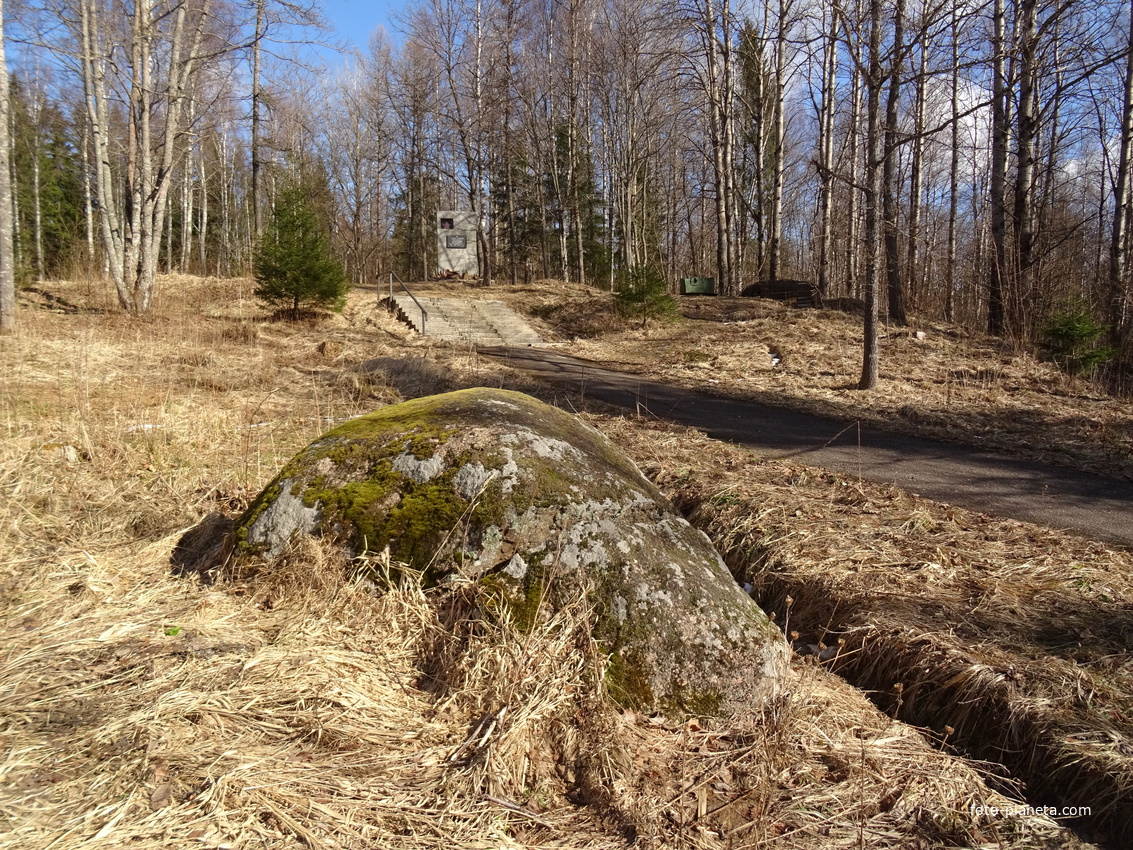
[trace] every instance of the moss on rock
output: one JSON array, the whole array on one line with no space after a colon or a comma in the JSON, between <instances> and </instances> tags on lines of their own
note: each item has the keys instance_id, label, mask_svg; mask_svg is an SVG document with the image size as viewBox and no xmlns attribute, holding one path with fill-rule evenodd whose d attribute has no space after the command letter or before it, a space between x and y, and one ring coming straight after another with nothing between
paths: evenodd
<instances>
[{"instance_id":1,"label":"moss on rock","mask_svg":"<svg viewBox=\"0 0 1133 850\"><path fill-rule=\"evenodd\" d=\"M593 633L612 657L608 670L610 692L624 705L648 711L703 714L747 709L761 700L786 669L786 649L780 633L735 582L708 540L680 517L626 456L594 429L562 411L516 392L480 388L424 398L385 408L336 427L293 458L237 524L236 538L241 548L271 557L283 551L296 534L318 533L337 542L352 554L388 547L394 558L426 572L433 581L455 571L484 585L489 610L506 608L520 626L527 629L552 610L586 595L594 614Z\"/></svg>"}]
</instances>

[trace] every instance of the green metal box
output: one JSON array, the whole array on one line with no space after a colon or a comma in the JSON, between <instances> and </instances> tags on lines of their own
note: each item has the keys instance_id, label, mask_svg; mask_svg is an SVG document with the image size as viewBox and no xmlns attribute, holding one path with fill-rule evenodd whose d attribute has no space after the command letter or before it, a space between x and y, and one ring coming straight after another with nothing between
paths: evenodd
<instances>
[{"instance_id":1,"label":"green metal box","mask_svg":"<svg viewBox=\"0 0 1133 850\"><path fill-rule=\"evenodd\" d=\"M715 295L715 279L711 277L691 277L681 279L680 284L680 295Z\"/></svg>"}]
</instances>

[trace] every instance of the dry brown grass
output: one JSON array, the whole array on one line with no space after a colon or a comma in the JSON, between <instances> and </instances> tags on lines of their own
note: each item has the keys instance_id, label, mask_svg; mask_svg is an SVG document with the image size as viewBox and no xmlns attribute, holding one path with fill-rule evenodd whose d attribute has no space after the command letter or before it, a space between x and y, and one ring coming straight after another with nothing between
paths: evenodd
<instances>
[{"instance_id":1,"label":"dry brown grass","mask_svg":"<svg viewBox=\"0 0 1133 850\"><path fill-rule=\"evenodd\" d=\"M374 293L355 292L344 314L295 325L263 321L244 281L166 279L154 317L138 321L109 312L105 290L81 282L43 287L51 295L26 299L18 335L0 338L0 411L6 434L0 453L0 847L27 848L202 846L207 847L623 847L740 847L1081 846L1047 818L1030 816L975 817L971 805L1012 805L986 785L977 770L880 713L831 674L804 666L781 701L730 725L694 722L676 727L612 708L602 695L603 658L588 641L585 610L566 611L530 633L460 618L476 600L473 587L426 592L411 580L383 590L381 561L354 572L313 542L268 568L206 586L170 574L169 553L182 532L210 510L237 512L292 454L335 422L409 396L474 383L533 389L501 368L481 364L472 354L417 341L373 305Z\"/></svg>"},{"instance_id":2,"label":"dry brown grass","mask_svg":"<svg viewBox=\"0 0 1133 850\"><path fill-rule=\"evenodd\" d=\"M753 585L753 594L791 636L797 649L873 693L876 702L898 718L936 730L940 736L1025 778L1032 800L1093 809L1089 824L1124 844L1133 838L1133 672L1127 648L1133 640L1133 554L1026 523L990 517L916 497L902 491L780 461L714 442L693 431L640 422L623 430L615 418L602 423L692 520L713 538L736 573Z\"/></svg>"}]
</instances>

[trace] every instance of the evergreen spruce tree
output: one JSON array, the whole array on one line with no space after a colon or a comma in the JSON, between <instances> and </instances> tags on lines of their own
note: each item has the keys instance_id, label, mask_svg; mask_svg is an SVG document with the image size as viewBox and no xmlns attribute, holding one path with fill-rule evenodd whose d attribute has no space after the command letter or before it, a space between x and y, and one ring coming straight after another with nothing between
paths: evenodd
<instances>
[{"instance_id":1,"label":"evergreen spruce tree","mask_svg":"<svg viewBox=\"0 0 1133 850\"><path fill-rule=\"evenodd\" d=\"M264 230L254 259L255 295L269 306L290 310L293 318L298 318L301 306L317 306L341 309L347 288L346 278L341 265L330 253L324 232L301 186L297 185L284 189L277 198L272 216Z\"/></svg>"},{"instance_id":2,"label":"evergreen spruce tree","mask_svg":"<svg viewBox=\"0 0 1133 850\"><path fill-rule=\"evenodd\" d=\"M669 294L667 285L661 274L654 267L638 265L623 273L621 283L615 295L618 304L624 314L632 317L640 314L643 330L650 317L666 319L675 317L678 311L675 299Z\"/></svg>"},{"instance_id":3,"label":"evergreen spruce tree","mask_svg":"<svg viewBox=\"0 0 1133 850\"><path fill-rule=\"evenodd\" d=\"M33 280L58 278L68 273L68 264L82 240L84 224L82 169L78 151L79 133L73 122L68 120L57 103L43 97L37 122L33 119L32 108L25 88L13 76L10 87L12 173L15 179L14 185L17 241L14 246L16 262L15 271L20 284ZM37 201L39 209L38 225L36 215Z\"/></svg>"}]
</instances>

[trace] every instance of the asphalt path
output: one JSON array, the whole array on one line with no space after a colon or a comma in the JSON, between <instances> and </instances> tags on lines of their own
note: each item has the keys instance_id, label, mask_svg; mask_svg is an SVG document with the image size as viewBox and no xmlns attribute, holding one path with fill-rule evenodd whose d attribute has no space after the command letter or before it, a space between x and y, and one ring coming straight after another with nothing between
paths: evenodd
<instances>
[{"instance_id":1,"label":"asphalt path","mask_svg":"<svg viewBox=\"0 0 1133 850\"><path fill-rule=\"evenodd\" d=\"M752 447L764 453L883 484L891 484L929 498L991 514L1025 520L1126 547L1133 547L1133 484L960 444L913 437L858 425L856 421L813 415L757 402L719 398L605 368L600 364L546 349L501 347L477 349L480 354L545 378L594 399L698 429L710 437Z\"/></svg>"}]
</instances>

